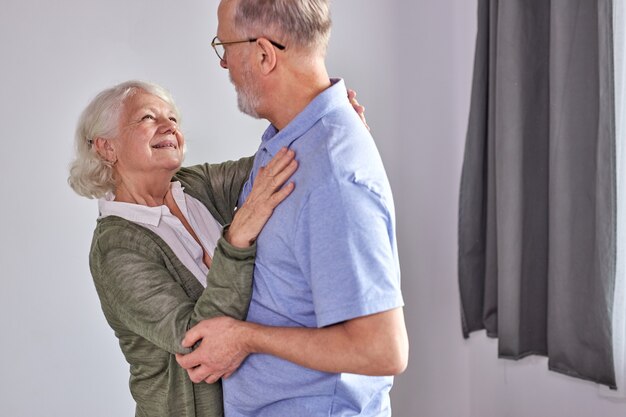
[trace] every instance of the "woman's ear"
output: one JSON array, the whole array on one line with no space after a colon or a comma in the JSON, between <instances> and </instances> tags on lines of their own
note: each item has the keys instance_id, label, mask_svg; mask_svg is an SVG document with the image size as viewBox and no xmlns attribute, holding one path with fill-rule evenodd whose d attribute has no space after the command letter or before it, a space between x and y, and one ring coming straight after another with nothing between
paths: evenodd
<instances>
[{"instance_id":1,"label":"woman's ear","mask_svg":"<svg viewBox=\"0 0 626 417\"><path fill-rule=\"evenodd\" d=\"M259 64L261 71L263 75L267 75L273 71L277 64L277 58L276 49L267 38L258 38L256 42L257 46L260 48L259 57Z\"/></svg>"},{"instance_id":2,"label":"woman's ear","mask_svg":"<svg viewBox=\"0 0 626 417\"><path fill-rule=\"evenodd\" d=\"M117 158L115 150L109 140L98 137L93 140L93 145L101 158L110 163L113 164L117 161Z\"/></svg>"}]
</instances>

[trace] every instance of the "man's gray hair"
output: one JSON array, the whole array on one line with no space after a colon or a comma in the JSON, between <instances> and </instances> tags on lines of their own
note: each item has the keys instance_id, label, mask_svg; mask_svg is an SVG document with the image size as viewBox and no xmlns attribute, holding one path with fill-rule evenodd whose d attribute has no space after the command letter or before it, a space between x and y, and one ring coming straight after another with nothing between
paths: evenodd
<instances>
[{"instance_id":1,"label":"man's gray hair","mask_svg":"<svg viewBox=\"0 0 626 417\"><path fill-rule=\"evenodd\" d=\"M282 38L272 40L285 43L287 47L294 46L298 48L319 48L322 52L326 51L331 29L330 0L239 0L235 12L234 22L236 27L240 28L248 36L269 36L266 32L269 28L272 34Z\"/></svg>"},{"instance_id":2,"label":"man's gray hair","mask_svg":"<svg viewBox=\"0 0 626 417\"><path fill-rule=\"evenodd\" d=\"M71 187L77 194L89 198L99 198L114 190L115 186L112 164L101 157L96 150L93 144L96 138L113 139L118 135L117 127L122 108L125 101L140 90L158 97L170 105L178 120L180 121L179 112L170 94L163 88L155 84L143 81L131 80L104 90L97 95L87 106L83 111L79 119L75 135L75 159L70 163L68 182Z\"/></svg>"}]
</instances>

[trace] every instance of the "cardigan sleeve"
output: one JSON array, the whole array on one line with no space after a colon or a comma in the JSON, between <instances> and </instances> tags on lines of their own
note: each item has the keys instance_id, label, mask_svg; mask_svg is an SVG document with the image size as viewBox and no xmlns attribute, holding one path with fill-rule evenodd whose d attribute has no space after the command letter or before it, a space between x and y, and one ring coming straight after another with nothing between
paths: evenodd
<instances>
[{"instance_id":1,"label":"cardigan sleeve","mask_svg":"<svg viewBox=\"0 0 626 417\"><path fill-rule=\"evenodd\" d=\"M238 248L230 244L223 236L218 241L214 254L210 271L207 276L207 289L210 289L210 297L203 298L207 290L205 290L195 306L194 313L189 328L201 320L221 315L227 315L243 321L246 317L252 294L252 281L256 249L256 241L248 248ZM226 227L223 233L227 231Z\"/></svg>"},{"instance_id":2,"label":"cardigan sleeve","mask_svg":"<svg viewBox=\"0 0 626 417\"><path fill-rule=\"evenodd\" d=\"M184 187L186 192L203 202L217 219L223 224L230 223L242 189L249 176L254 160L254 156L242 158L236 161L229 161L217 164L203 164L181 168L175 176L175 180L180 180Z\"/></svg>"},{"instance_id":3,"label":"cardigan sleeve","mask_svg":"<svg viewBox=\"0 0 626 417\"><path fill-rule=\"evenodd\" d=\"M212 267L207 277L207 286L196 302L189 296L181 283L175 279L176 268L157 242L127 223L125 227L104 227L100 234L97 228L90 257L90 265L97 291L103 305L111 311L107 318L121 322L122 327L148 340L162 349L172 353L187 353L191 350L183 348L180 343L188 329L202 319L222 315L229 315L239 319L245 319L252 289L251 285L256 247L241 249L232 246L222 237L218 242L214 255Z\"/></svg>"}]
</instances>

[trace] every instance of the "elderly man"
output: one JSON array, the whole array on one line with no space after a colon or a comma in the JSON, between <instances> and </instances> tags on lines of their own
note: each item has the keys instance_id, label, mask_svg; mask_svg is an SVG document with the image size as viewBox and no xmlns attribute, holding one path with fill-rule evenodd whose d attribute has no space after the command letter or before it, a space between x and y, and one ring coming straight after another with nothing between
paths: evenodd
<instances>
[{"instance_id":1,"label":"elderly man","mask_svg":"<svg viewBox=\"0 0 626 417\"><path fill-rule=\"evenodd\" d=\"M271 124L264 133L251 175L239 200L244 203L259 171L282 146L295 150L300 168L292 178L296 186L290 198L279 206L259 237L252 300L246 322L224 317L203 321L189 331L182 344L188 347L203 339L195 352L177 358L193 381L213 382L223 376L225 411L227 417L254 416L280 417L329 416L391 416L389 393L395 375L407 368L408 342L403 315L395 232L394 205L385 171L370 133L346 100L344 81L329 78L324 62L330 27L329 0L222 0L218 10L219 28L213 43L222 67L228 70L242 111L254 117L267 119Z\"/></svg>"}]
</instances>

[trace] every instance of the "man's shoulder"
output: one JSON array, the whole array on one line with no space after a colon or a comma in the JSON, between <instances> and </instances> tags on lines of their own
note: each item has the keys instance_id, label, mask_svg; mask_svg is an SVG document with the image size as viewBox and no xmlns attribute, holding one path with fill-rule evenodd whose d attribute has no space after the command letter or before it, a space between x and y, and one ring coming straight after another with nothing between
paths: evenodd
<instances>
[{"instance_id":1,"label":"man's shoulder","mask_svg":"<svg viewBox=\"0 0 626 417\"><path fill-rule=\"evenodd\" d=\"M338 107L318 119L302 137L297 139L294 144L306 151L321 152L328 152L331 156L339 154L343 151L348 151L355 154L355 155L373 145L373 139L369 131L361 121L353 110L347 111L341 107Z\"/></svg>"},{"instance_id":2,"label":"man's shoulder","mask_svg":"<svg viewBox=\"0 0 626 417\"><path fill-rule=\"evenodd\" d=\"M346 170L359 170L363 168L374 169L378 166L383 166L373 138L368 130L356 114L336 114L332 112L322 118L307 132L306 136L297 147L302 151L298 154L298 158L313 157L319 162L325 162L329 165L325 169L341 167Z\"/></svg>"}]
</instances>

